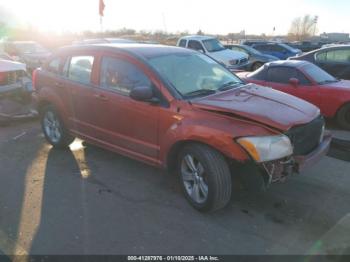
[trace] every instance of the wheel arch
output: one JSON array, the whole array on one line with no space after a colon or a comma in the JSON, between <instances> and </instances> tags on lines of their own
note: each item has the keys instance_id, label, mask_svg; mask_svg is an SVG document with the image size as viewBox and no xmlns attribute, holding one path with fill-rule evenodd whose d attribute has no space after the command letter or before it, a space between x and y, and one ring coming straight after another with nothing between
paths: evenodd
<instances>
[{"instance_id":1,"label":"wheel arch","mask_svg":"<svg viewBox=\"0 0 350 262\"><path fill-rule=\"evenodd\" d=\"M166 169L170 172L174 171L176 166L177 161L177 157L178 155L185 146L191 144L199 144L204 145L213 149L217 151L224 156L225 159L229 161L235 161L240 162L243 160L239 159L235 159L232 155L228 155L227 152L225 152L219 148L209 143L204 142L204 141L192 139L187 139L185 140L181 140L176 142L171 146L166 155L165 163L166 167Z\"/></svg>"}]
</instances>

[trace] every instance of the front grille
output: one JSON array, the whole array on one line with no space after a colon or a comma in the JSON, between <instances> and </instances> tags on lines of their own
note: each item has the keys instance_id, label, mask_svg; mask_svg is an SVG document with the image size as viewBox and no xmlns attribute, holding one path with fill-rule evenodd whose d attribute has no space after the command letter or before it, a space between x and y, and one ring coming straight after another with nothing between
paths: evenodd
<instances>
[{"instance_id":1,"label":"front grille","mask_svg":"<svg viewBox=\"0 0 350 262\"><path fill-rule=\"evenodd\" d=\"M288 130L286 134L290 139L294 148L294 155L305 155L309 153L315 149L319 145L322 133L323 127L325 123L323 118L324 117L320 116L307 124L293 127L289 130Z\"/></svg>"}]
</instances>

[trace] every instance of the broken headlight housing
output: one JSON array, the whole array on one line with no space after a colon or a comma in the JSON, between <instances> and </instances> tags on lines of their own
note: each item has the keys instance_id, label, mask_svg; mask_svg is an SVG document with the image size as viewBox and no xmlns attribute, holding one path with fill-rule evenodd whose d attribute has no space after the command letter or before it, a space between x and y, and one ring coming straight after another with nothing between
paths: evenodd
<instances>
[{"instance_id":1,"label":"broken headlight housing","mask_svg":"<svg viewBox=\"0 0 350 262\"><path fill-rule=\"evenodd\" d=\"M242 137L236 140L249 154L256 162L264 162L283 158L289 156L293 154L293 147L290 140L287 136L283 135L274 135L276 136L248 137Z\"/></svg>"}]
</instances>

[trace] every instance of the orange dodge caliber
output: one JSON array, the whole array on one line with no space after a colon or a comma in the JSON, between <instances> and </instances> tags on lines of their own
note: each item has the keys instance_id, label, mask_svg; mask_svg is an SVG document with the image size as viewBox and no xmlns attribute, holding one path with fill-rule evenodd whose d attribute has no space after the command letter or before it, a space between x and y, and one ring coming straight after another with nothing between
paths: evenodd
<instances>
[{"instance_id":1,"label":"orange dodge caliber","mask_svg":"<svg viewBox=\"0 0 350 262\"><path fill-rule=\"evenodd\" d=\"M69 47L62 48L48 60L44 66L33 73L34 94L41 117L42 130L48 142L57 148L66 147L77 137L104 148L161 168L167 168L179 176L185 197L194 208L203 211L210 211L222 208L229 202L232 192L232 176L237 175L245 185L258 190L264 189L271 183L284 180L288 175L299 172L306 167L319 161L329 148L331 137L324 129L324 121L317 107L296 97L265 87L245 83L224 67L204 54L183 48L158 45L134 44L101 44Z\"/></svg>"}]
</instances>

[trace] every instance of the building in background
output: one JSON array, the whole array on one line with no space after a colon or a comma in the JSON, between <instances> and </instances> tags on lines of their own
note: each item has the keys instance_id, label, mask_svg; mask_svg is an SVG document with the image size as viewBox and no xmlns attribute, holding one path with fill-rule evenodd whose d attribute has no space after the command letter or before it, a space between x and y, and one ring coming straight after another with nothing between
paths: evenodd
<instances>
[{"instance_id":1,"label":"building in background","mask_svg":"<svg viewBox=\"0 0 350 262\"><path fill-rule=\"evenodd\" d=\"M350 33L324 33L320 35L322 37L320 38L326 39L330 42L345 42L350 41L349 34Z\"/></svg>"}]
</instances>

